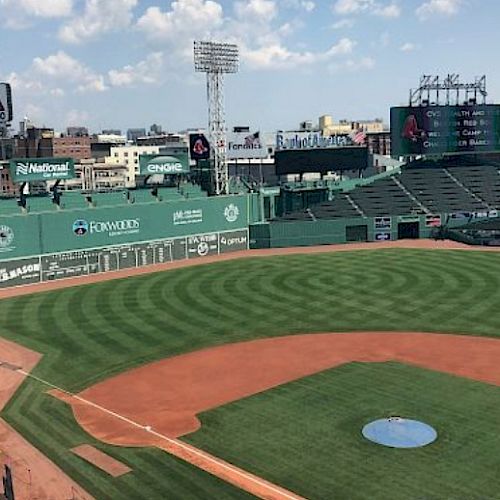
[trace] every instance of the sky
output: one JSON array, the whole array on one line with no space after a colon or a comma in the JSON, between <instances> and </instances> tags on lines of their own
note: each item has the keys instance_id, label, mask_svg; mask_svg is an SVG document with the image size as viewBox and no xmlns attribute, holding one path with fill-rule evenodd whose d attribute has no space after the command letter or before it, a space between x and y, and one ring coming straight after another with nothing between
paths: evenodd
<instances>
[{"instance_id":1,"label":"sky","mask_svg":"<svg viewBox=\"0 0 500 500\"><path fill-rule=\"evenodd\" d=\"M237 43L240 50L240 72L226 77L226 110L228 126L245 125L264 131L295 129L304 119L316 122L320 115L331 114L335 120L388 119L390 106L407 104L409 89L417 85L422 74L458 73L465 81L486 73L488 78L489 102L500 102L500 67L498 60L500 4L497 0L61 0L0 0L0 81L9 81L13 88L15 124L26 115L37 125L50 126L62 132L67 125L85 125L95 132L105 128L135 128L160 123L168 132L207 126L205 75L193 72L193 40L209 40Z\"/></svg>"}]
</instances>

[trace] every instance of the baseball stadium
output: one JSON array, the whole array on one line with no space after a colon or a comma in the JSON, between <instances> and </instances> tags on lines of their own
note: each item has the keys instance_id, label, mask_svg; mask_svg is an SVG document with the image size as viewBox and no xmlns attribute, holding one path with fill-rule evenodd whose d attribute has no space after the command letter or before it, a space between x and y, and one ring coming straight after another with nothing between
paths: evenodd
<instances>
[{"instance_id":1,"label":"baseball stadium","mask_svg":"<svg viewBox=\"0 0 500 500\"><path fill-rule=\"evenodd\" d=\"M218 146L198 162L184 154L141 157L145 176L162 174L162 182L106 192L57 191L58 182L74 175L73 162L43 158L12 158L3 166L21 188L19 198L0 199L0 458L5 499L239 499L494 500L500 498L500 272L500 158L495 145L453 143L451 127L480 132L478 123L457 121L457 111L485 116L498 131L499 106L477 103L431 106L421 103L391 110L392 154L404 158L399 167L376 173L367 168L373 158L364 145L276 152L275 174L280 182L255 184L249 179L228 177L227 162ZM56 182L51 195L31 195L23 188L49 179ZM442 136L431 140L436 120L425 122L430 112L440 112ZM306 173L342 172L336 179L307 180ZM429 82L419 90L433 90Z\"/></svg>"}]
</instances>

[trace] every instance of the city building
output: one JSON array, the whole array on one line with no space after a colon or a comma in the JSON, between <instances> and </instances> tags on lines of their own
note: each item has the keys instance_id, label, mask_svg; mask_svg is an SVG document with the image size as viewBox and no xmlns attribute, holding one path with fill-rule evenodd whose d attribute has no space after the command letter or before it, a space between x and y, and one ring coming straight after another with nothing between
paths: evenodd
<instances>
[{"instance_id":1,"label":"city building","mask_svg":"<svg viewBox=\"0 0 500 500\"><path fill-rule=\"evenodd\" d=\"M128 145L130 146L111 147L110 154L105 160L105 163L109 165L121 166L127 169L126 180L126 187L136 187L136 177L140 174L139 157L143 154L157 154L161 151L159 146L140 145Z\"/></svg>"},{"instance_id":2,"label":"city building","mask_svg":"<svg viewBox=\"0 0 500 500\"><path fill-rule=\"evenodd\" d=\"M87 127L81 126L69 126L66 131L66 135L72 137L74 137L89 136L89 132Z\"/></svg>"},{"instance_id":3,"label":"city building","mask_svg":"<svg viewBox=\"0 0 500 500\"><path fill-rule=\"evenodd\" d=\"M110 135L121 136L122 134L121 130L119 129L103 129L101 133L103 134L101 135Z\"/></svg>"},{"instance_id":4,"label":"city building","mask_svg":"<svg viewBox=\"0 0 500 500\"><path fill-rule=\"evenodd\" d=\"M382 119L350 121L346 120L341 120L337 123L334 122L331 115L324 115L319 117L319 123L318 127L324 136L348 134L360 130L369 133L384 132L386 129Z\"/></svg>"},{"instance_id":5,"label":"city building","mask_svg":"<svg viewBox=\"0 0 500 500\"><path fill-rule=\"evenodd\" d=\"M53 137L53 157L63 157L72 158L75 160L88 159L92 157L91 146L91 138L88 136L69 136Z\"/></svg>"},{"instance_id":6,"label":"city building","mask_svg":"<svg viewBox=\"0 0 500 500\"><path fill-rule=\"evenodd\" d=\"M127 130L127 139L129 142L136 143L137 139L140 137L144 137L148 134L146 134L146 129L144 128L132 128Z\"/></svg>"},{"instance_id":7,"label":"city building","mask_svg":"<svg viewBox=\"0 0 500 500\"><path fill-rule=\"evenodd\" d=\"M54 130L49 128L40 128L29 126L22 135L16 136L15 141L14 156L20 158L53 157L53 148Z\"/></svg>"},{"instance_id":8,"label":"city building","mask_svg":"<svg viewBox=\"0 0 500 500\"><path fill-rule=\"evenodd\" d=\"M370 132L366 133L366 142L371 153L374 154L386 156L391 156L391 138L390 131L381 131L379 132Z\"/></svg>"},{"instance_id":9,"label":"city building","mask_svg":"<svg viewBox=\"0 0 500 500\"><path fill-rule=\"evenodd\" d=\"M182 134L168 133L164 133L159 135L154 135L143 137L137 139L137 145L146 146L168 146L174 144L183 144L187 147L187 137Z\"/></svg>"},{"instance_id":10,"label":"city building","mask_svg":"<svg viewBox=\"0 0 500 500\"><path fill-rule=\"evenodd\" d=\"M158 124L152 124L150 127L150 135L162 135L163 133L162 126Z\"/></svg>"}]
</instances>

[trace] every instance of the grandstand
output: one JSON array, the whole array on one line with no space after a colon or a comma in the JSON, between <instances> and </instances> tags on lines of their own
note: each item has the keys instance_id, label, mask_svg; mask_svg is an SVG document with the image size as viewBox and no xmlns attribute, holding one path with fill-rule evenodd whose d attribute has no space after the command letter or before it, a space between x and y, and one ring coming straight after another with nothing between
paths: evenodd
<instances>
[{"instance_id":1,"label":"grandstand","mask_svg":"<svg viewBox=\"0 0 500 500\"><path fill-rule=\"evenodd\" d=\"M338 186L342 189L333 192L333 199L296 211L283 214L279 219L285 221L349 218L358 217L376 217L394 215L411 215L466 212L479 213L500 209L500 169L494 165L461 166L451 167L437 163L430 166L423 166L419 164L415 167L408 166L399 172L371 181L367 178L364 185L353 186L353 183Z\"/></svg>"},{"instance_id":2,"label":"grandstand","mask_svg":"<svg viewBox=\"0 0 500 500\"><path fill-rule=\"evenodd\" d=\"M59 193L60 201L58 205L49 194L25 196L26 208L23 209L15 197L0 198L0 215L13 215L25 213L31 214L59 210L69 210L118 206L130 203L138 203L167 202L203 198L207 197L207 193L198 185L186 183L176 187L166 187L158 186L156 196L151 189L116 190L99 192L65 191Z\"/></svg>"}]
</instances>

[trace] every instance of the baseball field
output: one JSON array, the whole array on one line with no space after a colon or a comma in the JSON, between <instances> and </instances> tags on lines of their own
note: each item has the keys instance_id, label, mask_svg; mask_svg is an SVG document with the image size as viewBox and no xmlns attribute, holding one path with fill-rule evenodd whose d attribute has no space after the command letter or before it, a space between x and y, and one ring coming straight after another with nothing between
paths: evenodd
<instances>
[{"instance_id":1,"label":"baseball field","mask_svg":"<svg viewBox=\"0 0 500 500\"><path fill-rule=\"evenodd\" d=\"M235 468L252 481L268 483L274 494L260 495L266 498L456 500L500 499L500 253L440 248L379 248L371 244L370 250L254 256L0 299L0 336L43 355L31 372L37 378L26 378L0 415L11 426L83 488L88 498L211 499L252 498L240 485L173 450L172 446L188 446ZM426 421L438 431L437 442L416 450L397 450L368 443L360 433L364 424L394 414ZM71 452L73 448L88 443L130 468L131 472L115 478Z\"/></svg>"}]
</instances>

